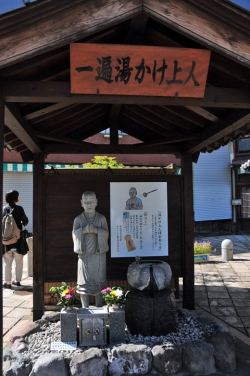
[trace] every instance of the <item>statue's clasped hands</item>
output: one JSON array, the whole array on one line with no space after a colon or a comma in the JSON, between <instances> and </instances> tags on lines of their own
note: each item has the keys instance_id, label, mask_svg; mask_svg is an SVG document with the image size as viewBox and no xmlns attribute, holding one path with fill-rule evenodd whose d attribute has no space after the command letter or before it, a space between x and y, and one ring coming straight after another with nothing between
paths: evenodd
<instances>
[{"instance_id":1,"label":"statue's clasped hands","mask_svg":"<svg viewBox=\"0 0 250 376\"><path fill-rule=\"evenodd\" d=\"M98 234L98 231L96 227L95 227L91 224L89 225L88 225L84 228L83 229L83 234Z\"/></svg>"}]
</instances>

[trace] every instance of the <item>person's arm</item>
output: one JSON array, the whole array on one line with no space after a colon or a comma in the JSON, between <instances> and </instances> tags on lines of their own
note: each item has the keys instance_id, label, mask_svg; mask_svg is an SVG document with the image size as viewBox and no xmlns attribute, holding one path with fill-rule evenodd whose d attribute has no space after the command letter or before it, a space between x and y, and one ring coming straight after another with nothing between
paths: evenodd
<instances>
[{"instance_id":1,"label":"person's arm","mask_svg":"<svg viewBox=\"0 0 250 376\"><path fill-rule=\"evenodd\" d=\"M131 208L131 204L130 206L129 198L126 202L126 205L125 210L130 210Z\"/></svg>"},{"instance_id":2,"label":"person's arm","mask_svg":"<svg viewBox=\"0 0 250 376\"><path fill-rule=\"evenodd\" d=\"M26 226L28 224L29 220L24 211L23 207L20 207L21 211L20 210L21 217L21 221L24 226Z\"/></svg>"},{"instance_id":3,"label":"person's arm","mask_svg":"<svg viewBox=\"0 0 250 376\"><path fill-rule=\"evenodd\" d=\"M82 241L83 229L79 226L81 226L80 221L78 216L77 218L75 218L73 225L72 235L74 246L74 252L79 254L83 254L83 249L82 249L84 245L83 246Z\"/></svg>"},{"instance_id":4,"label":"person's arm","mask_svg":"<svg viewBox=\"0 0 250 376\"><path fill-rule=\"evenodd\" d=\"M141 200L138 198L137 201L138 201L138 205L137 205L139 210L142 210L143 209L143 205Z\"/></svg>"}]
</instances>

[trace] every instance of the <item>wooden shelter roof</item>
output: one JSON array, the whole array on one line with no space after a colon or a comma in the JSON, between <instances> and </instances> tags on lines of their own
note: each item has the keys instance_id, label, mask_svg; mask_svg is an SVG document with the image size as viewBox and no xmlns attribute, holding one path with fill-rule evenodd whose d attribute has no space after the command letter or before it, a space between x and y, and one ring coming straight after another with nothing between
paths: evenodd
<instances>
[{"instance_id":1,"label":"wooden shelter roof","mask_svg":"<svg viewBox=\"0 0 250 376\"><path fill-rule=\"evenodd\" d=\"M33 153L56 154L78 153L111 154L169 153L179 155L191 152L194 161L201 152L210 152L249 132L250 124L250 13L222 0L73 0L42 0L31 4L25 8L0 16L0 70L1 90L5 103L5 122L4 141L8 148L12 148L21 154L24 162L33 160ZM71 42L138 45L206 49L212 50L204 99L189 98L99 95L70 95L70 77L69 46ZM110 145L95 145L83 141L89 137L108 128L111 130ZM142 142L134 145L119 145L118 136L118 129L138 139Z\"/></svg>"}]
</instances>

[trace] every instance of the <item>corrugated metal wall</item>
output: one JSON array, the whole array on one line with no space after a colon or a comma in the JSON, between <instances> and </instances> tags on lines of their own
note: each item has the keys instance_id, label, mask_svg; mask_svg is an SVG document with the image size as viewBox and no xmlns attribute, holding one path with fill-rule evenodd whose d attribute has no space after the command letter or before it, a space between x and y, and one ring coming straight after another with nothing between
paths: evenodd
<instances>
[{"instance_id":1,"label":"corrugated metal wall","mask_svg":"<svg viewBox=\"0 0 250 376\"><path fill-rule=\"evenodd\" d=\"M33 172L3 172L3 205L5 205L5 195L7 191L12 190L18 190L21 199L20 204L24 209L26 214L29 219L29 223L26 227L28 231L33 233Z\"/></svg>"},{"instance_id":2,"label":"corrugated metal wall","mask_svg":"<svg viewBox=\"0 0 250 376\"><path fill-rule=\"evenodd\" d=\"M195 221L217 220L230 219L232 218L232 210L231 201L232 197L231 180L231 173L230 162L229 147L225 146L211 153L201 153L198 162L193 164L194 192L194 203Z\"/></svg>"}]
</instances>

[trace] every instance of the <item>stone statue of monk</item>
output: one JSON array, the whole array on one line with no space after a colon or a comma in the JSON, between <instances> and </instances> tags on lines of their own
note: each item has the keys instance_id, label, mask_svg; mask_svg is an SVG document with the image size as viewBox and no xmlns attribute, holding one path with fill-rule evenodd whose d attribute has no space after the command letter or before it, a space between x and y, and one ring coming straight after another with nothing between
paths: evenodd
<instances>
[{"instance_id":1,"label":"stone statue of monk","mask_svg":"<svg viewBox=\"0 0 250 376\"><path fill-rule=\"evenodd\" d=\"M84 210L83 213L76 217L74 221L72 234L74 245L74 252L78 254L78 265L77 282L81 299L82 307L86 308L89 307L89 295L95 295L95 307L102 307L103 303L103 298L101 292L106 286L106 253L109 249L108 241L109 233L106 219L103 215L96 212L97 200L95 193L91 191L87 191L83 193L81 203Z\"/></svg>"}]
</instances>

